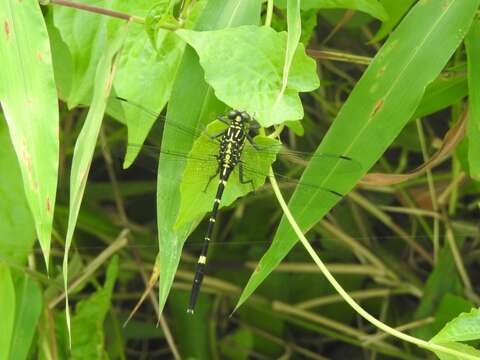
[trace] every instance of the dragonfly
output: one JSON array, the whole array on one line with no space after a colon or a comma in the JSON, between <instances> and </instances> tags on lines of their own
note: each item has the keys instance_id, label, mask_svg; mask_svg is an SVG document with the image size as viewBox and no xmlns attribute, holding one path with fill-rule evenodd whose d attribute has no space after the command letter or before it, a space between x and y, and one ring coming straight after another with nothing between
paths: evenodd
<instances>
[{"instance_id":1,"label":"dragonfly","mask_svg":"<svg viewBox=\"0 0 480 360\"><path fill-rule=\"evenodd\" d=\"M208 177L204 179L204 187L201 192L206 193L211 186L212 181L217 177L216 189L208 220L208 225L196 266L187 312L193 315L195 306L205 272L209 245L212 241L212 236L220 204L224 205L232 200L222 203L225 190L232 174L236 173L239 187L242 187L244 192L252 191L269 176L267 169L275 159L282 156L299 161L309 161L320 158L324 161L340 163L340 168L349 172L353 172L361 170L360 164L348 156L336 154L313 154L290 150L274 139L263 137L253 137L253 132L260 127L253 116L242 110L232 109L225 114L218 116L214 127L211 123L206 130L188 129L184 124L175 124L170 121L162 126L174 126L177 130L193 134L198 139L189 154L173 151L166 151L160 150L160 157L173 160L178 159L186 160L185 174L208 173ZM308 191L320 191L337 198L342 198L342 194L334 189L325 188L312 184L301 183L283 174L275 174L282 181L291 183ZM147 109L143 109L150 116L154 116L160 122L165 120L161 117ZM116 98L128 106L142 107L122 98ZM139 144L127 144L132 147L139 147ZM257 167L250 162L261 163ZM200 193L197 186L195 194ZM188 179L183 178L188 185Z\"/></svg>"}]
</instances>

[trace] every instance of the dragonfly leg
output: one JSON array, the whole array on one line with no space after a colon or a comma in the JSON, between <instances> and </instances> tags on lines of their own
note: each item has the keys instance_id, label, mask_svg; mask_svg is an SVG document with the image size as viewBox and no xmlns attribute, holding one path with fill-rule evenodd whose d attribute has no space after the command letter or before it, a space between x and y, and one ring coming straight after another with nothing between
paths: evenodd
<instances>
[{"instance_id":1,"label":"dragonfly leg","mask_svg":"<svg viewBox=\"0 0 480 360\"><path fill-rule=\"evenodd\" d=\"M249 142L254 148L254 149L258 151L259 149L260 151L260 147L258 145L248 133L246 136L246 137Z\"/></svg>"},{"instance_id":2,"label":"dragonfly leg","mask_svg":"<svg viewBox=\"0 0 480 360\"><path fill-rule=\"evenodd\" d=\"M243 168L243 164L241 162L238 164L239 170L239 177L240 183L245 184L250 184L252 187L252 191L255 191L254 184L252 179L246 180L244 178Z\"/></svg>"},{"instance_id":3,"label":"dragonfly leg","mask_svg":"<svg viewBox=\"0 0 480 360\"><path fill-rule=\"evenodd\" d=\"M225 124L229 126L230 125L230 121L225 118L227 117L223 116L219 116L216 118Z\"/></svg>"},{"instance_id":4,"label":"dragonfly leg","mask_svg":"<svg viewBox=\"0 0 480 360\"><path fill-rule=\"evenodd\" d=\"M216 140L217 138L217 141L219 137L223 136L226 131L227 130L222 130L224 131L221 131L217 133L210 135L209 133L208 136L209 136L211 140Z\"/></svg>"},{"instance_id":5,"label":"dragonfly leg","mask_svg":"<svg viewBox=\"0 0 480 360\"><path fill-rule=\"evenodd\" d=\"M262 126L257 122L253 122L252 124L251 122L250 128L253 129L258 129Z\"/></svg>"},{"instance_id":6,"label":"dragonfly leg","mask_svg":"<svg viewBox=\"0 0 480 360\"><path fill-rule=\"evenodd\" d=\"M203 191L205 194L206 192L206 191L209 185L214 178L218 175L220 171L220 167L218 167L216 173L210 177Z\"/></svg>"}]
</instances>

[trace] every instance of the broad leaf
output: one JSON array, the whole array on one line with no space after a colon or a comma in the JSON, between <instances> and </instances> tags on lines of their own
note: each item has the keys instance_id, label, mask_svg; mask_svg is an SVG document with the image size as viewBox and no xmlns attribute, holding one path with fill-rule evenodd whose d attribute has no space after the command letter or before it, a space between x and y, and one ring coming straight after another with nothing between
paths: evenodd
<instances>
[{"instance_id":1,"label":"broad leaf","mask_svg":"<svg viewBox=\"0 0 480 360\"><path fill-rule=\"evenodd\" d=\"M108 17L63 6L55 6L51 9L53 12L53 23L58 30L63 41L67 45L71 58L70 79L71 83L68 89L71 91L67 94L61 94L65 97L63 99L67 104L70 109L80 104L86 104L90 102L97 65L102 55L102 51L106 45L105 29ZM85 0L84 3L92 5L107 7L108 1ZM64 67L68 64L58 64Z\"/></svg>"},{"instance_id":2,"label":"broad leaf","mask_svg":"<svg viewBox=\"0 0 480 360\"><path fill-rule=\"evenodd\" d=\"M177 34L194 47L199 55L201 64L205 72L205 78L215 91L215 96L232 108L246 111L254 116L259 123L264 126L269 126L289 120L297 120L303 118L303 109L298 92L305 92L315 90L319 85L315 61L306 55L303 45L299 44L294 53L291 67L287 66L288 78L286 88L282 87L287 45L287 34L283 32L279 33L268 27L262 27L246 25L222 30L197 32L188 30L178 30Z\"/></svg>"},{"instance_id":3,"label":"broad leaf","mask_svg":"<svg viewBox=\"0 0 480 360\"><path fill-rule=\"evenodd\" d=\"M157 50L154 49L143 28L132 23L122 54L113 86L116 95L129 100L134 103L139 103L144 107L159 114L169 99L173 82L185 45L182 41L172 33L163 30L158 32L156 36L157 42ZM128 129L128 143L142 144L151 128L155 119L148 115L139 107L130 106L124 108L123 116ZM130 166L140 149L139 147L128 147L124 167Z\"/></svg>"},{"instance_id":4,"label":"broad leaf","mask_svg":"<svg viewBox=\"0 0 480 360\"><path fill-rule=\"evenodd\" d=\"M480 339L480 309L473 309L468 313L463 313L458 316L446 324L430 341L435 343L465 341L468 341Z\"/></svg>"},{"instance_id":5,"label":"broad leaf","mask_svg":"<svg viewBox=\"0 0 480 360\"><path fill-rule=\"evenodd\" d=\"M465 344L454 342L443 342L437 344L442 346L469 356L468 359L480 359L480 350L475 349L471 346ZM466 359L466 358L454 355L443 353L445 352L435 351L435 353L439 358L441 360L455 360Z\"/></svg>"}]
</instances>

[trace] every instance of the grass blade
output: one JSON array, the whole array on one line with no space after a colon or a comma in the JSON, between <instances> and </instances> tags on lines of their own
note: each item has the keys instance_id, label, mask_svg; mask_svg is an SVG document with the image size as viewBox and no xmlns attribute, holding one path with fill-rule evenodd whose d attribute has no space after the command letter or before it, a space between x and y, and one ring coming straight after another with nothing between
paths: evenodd
<instances>
[{"instance_id":1,"label":"grass blade","mask_svg":"<svg viewBox=\"0 0 480 360\"><path fill-rule=\"evenodd\" d=\"M18 181L21 176L19 164L9 136L8 129L2 115L0 113L0 174L0 192L1 196L0 209L0 256L1 260L8 261L20 265L25 263L28 255L32 249L36 239L35 232L35 226L27 200L24 194L23 183Z\"/></svg>"},{"instance_id":2,"label":"grass blade","mask_svg":"<svg viewBox=\"0 0 480 360\"><path fill-rule=\"evenodd\" d=\"M480 152L480 20L477 19L472 26L470 32L466 38L466 46L468 62L468 84L469 90L470 116L467 130L468 144L468 158L470 174L473 178L480 179L480 159L478 155Z\"/></svg>"},{"instance_id":3,"label":"grass blade","mask_svg":"<svg viewBox=\"0 0 480 360\"><path fill-rule=\"evenodd\" d=\"M101 58L98 66L95 78L95 89L93 95L93 100L83 127L75 145L70 180L70 195L69 214L64 257L63 266L64 288L67 293L68 277L68 254L77 220L80 208L97 139L109 96L115 71L116 62L118 59L118 54L128 31L128 27L126 25L117 35ZM68 300L68 293L66 299L66 317L69 334L71 333Z\"/></svg>"},{"instance_id":4,"label":"grass blade","mask_svg":"<svg viewBox=\"0 0 480 360\"><path fill-rule=\"evenodd\" d=\"M290 68L300 39L301 33L301 23L300 4L300 0L287 0L287 22L288 26L287 41L283 71L282 80L282 85L280 90L276 98L274 107L276 107L281 100L287 88L288 81Z\"/></svg>"},{"instance_id":5,"label":"grass blade","mask_svg":"<svg viewBox=\"0 0 480 360\"><path fill-rule=\"evenodd\" d=\"M2 320L2 330L0 333L0 359L8 359L9 357L10 346L14 325L15 303L15 291L10 270L8 266L0 262L0 316Z\"/></svg>"},{"instance_id":6,"label":"grass blade","mask_svg":"<svg viewBox=\"0 0 480 360\"><path fill-rule=\"evenodd\" d=\"M36 283L27 275L23 275L23 277L17 280L15 289L16 297L15 320L14 330L12 335L10 360L20 360L27 359L29 351L36 331L36 327L42 310L43 300L40 286Z\"/></svg>"},{"instance_id":7,"label":"grass blade","mask_svg":"<svg viewBox=\"0 0 480 360\"><path fill-rule=\"evenodd\" d=\"M325 167L320 160L311 161L303 175L302 181L318 184L323 187L332 188L341 193L347 193L384 152L411 117L419 103L427 85L436 78L458 46L469 28L480 0L436 0L427 2L421 1L413 8L379 52L352 92L317 151L321 152L343 154L362 162L363 170L349 176L337 176L342 164ZM261 260L256 270L252 275L239 300L237 308L245 301L287 254L298 240L284 217L283 217L271 246ZM303 231L306 231L323 217L335 204L338 200L325 194L296 192L290 201L289 207Z\"/></svg>"},{"instance_id":8,"label":"grass blade","mask_svg":"<svg viewBox=\"0 0 480 360\"><path fill-rule=\"evenodd\" d=\"M59 117L56 90L48 35L42 14L37 1L23 1L5 0L0 2L0 17L2 21L0 40L1 55L0 60L0 99L11 137L20 165L26 197L35 222L36 231L48 270L54 204L56 197L59 151L58 127Z\"/></svg>"}]
</instances>

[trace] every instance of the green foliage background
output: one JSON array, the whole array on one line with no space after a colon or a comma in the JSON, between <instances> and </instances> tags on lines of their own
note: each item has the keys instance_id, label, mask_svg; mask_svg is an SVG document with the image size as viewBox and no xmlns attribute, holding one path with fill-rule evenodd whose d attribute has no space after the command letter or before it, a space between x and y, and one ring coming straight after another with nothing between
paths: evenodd
<instances>
[{"instance_id":1,"label":"green foliage background","mask_svg":"<svg viewBox=\"0 0 480 360\"><path fill-rule=\"evenodd\" d=\"M127 359L183 358L216 359L284 358L477 359L480 328L478 273L479 269L480 75L480 37L479 0L287 0L83 1L82 5L95 5L133 16L128 23L116 13L105 15L53 3L42 7L34 0L4 0L0 5L0 281L0 359ZM256 141L263 145L278 143L268 134L281 134L281 139L290 149L315 154L310 158L275 162L275 168L299 180L281 184L296 222L342 287L375 318L412 336L385 337L337 294L301 245L264 175L255 179L255 192L232 176L215 231L208 262L208 272L194 317L185 314L194 268L206 225L202 219L212 206L215 185L202 192L212 173L194 162L215 151L202 129L215 133L219 124L210 122L231 107L252 113L262 127ZM256 163L266 173L276 154L272 151L267 158L244 158L245 164ZM148 158L143 142L162 147L160 159ZM353 159L328 161L316 154L341 154ZM124 327L130 312L144 294L147 300ZM341 201L324 187L346 195ZM173 160L165 154L191 154Z\"/></svg>"}]
</instances>

